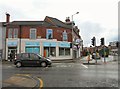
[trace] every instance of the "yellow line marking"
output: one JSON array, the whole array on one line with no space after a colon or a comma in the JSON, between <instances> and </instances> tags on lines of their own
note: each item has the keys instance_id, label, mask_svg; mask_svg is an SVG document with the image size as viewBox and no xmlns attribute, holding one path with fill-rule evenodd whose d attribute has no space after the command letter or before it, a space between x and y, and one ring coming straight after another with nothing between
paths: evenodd
<instances>
[{"instance_id":1,"label":"yellow line marking","mask_svg":"<svg viewBox=\"0 0 120 89\"><path fill-rule=\"evenodd\" d=\"M38 78L40 82L40 88L38 89L42 89L43 85L43 80L39 78Z\"/></svg>"},{"instance_id":2,"label":"yellow line marking","mask_svg":"<svg viewBox=\"0 0 120 89\"><path fill-rule=\"evenodd\" d=\"M28 76L29 78L30 74L14 74L17 76Z\"/></svg>"}]
</instances>

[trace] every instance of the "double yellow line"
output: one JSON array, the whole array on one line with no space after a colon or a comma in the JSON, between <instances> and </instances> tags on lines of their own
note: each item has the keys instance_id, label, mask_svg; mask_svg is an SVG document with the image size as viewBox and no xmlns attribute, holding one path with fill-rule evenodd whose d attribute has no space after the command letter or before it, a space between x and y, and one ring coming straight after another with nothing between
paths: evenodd
<instances>
[{"instance_id":1,"label":"double yellow line","mask_svg":"<svg viewBox=\"0 0 120 89\"><path fill-rule=\"evenodd\" d=\"M40 88L38 89L42 89L43 85L43 80L39 78L38 78L40 82Z\"/></svg>"},{"instance_id":2,"label":"double yellow line","mask_svg":"<svg viewBox=\"0 0 120 89\"><path fill-rule=\"evenodd\" d=\"M43 88L43 80L40 78L36 78L39 80L40 83L39 86L40 84L39 89L41 89ZM16 76L24 76L31 77L31 75L29 74L16 74Z\"/></svg>"}]
</instances>

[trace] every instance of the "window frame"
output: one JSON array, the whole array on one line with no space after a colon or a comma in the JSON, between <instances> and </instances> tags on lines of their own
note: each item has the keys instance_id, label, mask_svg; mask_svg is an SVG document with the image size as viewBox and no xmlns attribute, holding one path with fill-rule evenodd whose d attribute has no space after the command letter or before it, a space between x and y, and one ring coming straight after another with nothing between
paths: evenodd
<instances>
[{"instance_id":1,"label":"window frame","mask_svg":"<svg viewBox=\"0 0 120 89\"><path fill-rule=\"evenodd\" d=\"M62 32L63 37L63 41L67 41L68 40L68 36L66 30L64 30L63 34Z\"/></svg>"},{"instance_id":2,"label":"window frame","mask_svg":"<svg viewBox=\"0 0 120 89\"><path fill-rule=\"evenodd\" d=\"M53 39L53 29L46 29L46 38L49 39ZM51 34L51 38L49 38L49 34ZM47 32L50 31L52 32Z\"/></svg>"},{"instance_id":3,"label":"window frame","mask_svg":"<svg viewBox=\"0 0 120 89\"><path fill-rule=\"evenodd\" d=\"M59 47L59 56L70 56L70 48L65 48L67 47L63 48L65 47ZM69 49L69 55L65 52ZM60 49L62 49L62 53L61 55Z\"/></svg>"},{"instance_id":4,"label":"window frame","mask_svg":"<svg viewBox=\"0 0 120 89\"><path fill-rule=\"evenodd\" d=\"M8 38L13 38L13 28L9 28L8 31Z\"/></svg>"},{"instance_id":5,"label":"window frame","mask_svg":"<svg viewBox=\"0 0 120 89\"><path fill-rule=\"evenodd\" d=\"M37 29L35 28L30 28L30 39L36 39L37 35L36 37L37 33L36 35ZM32 33L33 30L34 33ZM34 36L34 37L31 36L35 35Z\"/></svg>"},{"instance_id":6,"label":"window frame","mask_svg":"<svg viewBox=\"0 0 120 89\"><path fill-rule=\"evenodd\" d=\"M18 38L18 28L14 28L13 31L13 38Z\"/></svg>"}]
</instances>

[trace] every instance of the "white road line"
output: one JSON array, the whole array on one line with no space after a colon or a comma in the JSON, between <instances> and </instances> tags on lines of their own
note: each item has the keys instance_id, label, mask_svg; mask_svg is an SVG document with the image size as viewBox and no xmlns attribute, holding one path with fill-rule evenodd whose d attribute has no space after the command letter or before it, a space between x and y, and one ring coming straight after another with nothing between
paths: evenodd
<instances>
[{"instance_id":1,"label":"white road line","mask_svg":"<svg viewBox=\"0 0 120 89\"><path fill-rule=\"evenodd\" d=\"M6 66L10 68L11 67L13 66Z\"/></svg>"},{"instance_id":2,"label":"white road line","mask_svg":"<svg viewBox=\"0 0 120 89\"><path fill-rule=\"evenodd\" d=\"M80 65L84 66L82 67L89 68L83 64Z\"/></svg>"}]
</instances>

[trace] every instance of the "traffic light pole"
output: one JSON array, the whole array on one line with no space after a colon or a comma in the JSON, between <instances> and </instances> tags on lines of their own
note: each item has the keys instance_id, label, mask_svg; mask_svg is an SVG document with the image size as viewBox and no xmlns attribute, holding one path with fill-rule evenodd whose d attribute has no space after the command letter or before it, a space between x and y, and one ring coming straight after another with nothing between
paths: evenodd
<instances>
[{"instance_id":1,"label":"traffic light pole","mask_svg":"<svg viewBox=\"0 0 120 89\"><path fill-rule=\"evenodd\" d=\"M96 63L97 65L97 60L96 56L97 58L96 47L96 38L94 37L90 40L92 40L92 45L95 46L94 53L95 51L95 57Z\"/></svg>"},{"instance_id":2,"label":"traffic light pole","mask_svg":"<svg viewBox=\"0 0 120 89\"><path fill-rule=\"evenodd\" d=\"M103 48L104 56L104 63L106 63L105 56L105 44Z\"/></svg>"},{"instance_id":3,"label":"traffic light pole","mask_svg":"<svg viewBox=\"0 0 120 89\"><path fill-rule=\"evenodd\" d=\"M95 52L96 56L95 54L96 65L97 63L97 58L96 47L96 41L95 44Z\"/></svg>"},{"instance_id":4,"label":"traffic light pole","mask_svg":"<svg viewBox=\"0 0 120 89\"><path fill-rule=\"evenodd\" d=\"M105 54L105 42L104 38L99 39L101 40L101 45L103 45L102 49L103 47L103 53L104 59L104 63L106 63Z\"/></svg>"}]
</instances>

